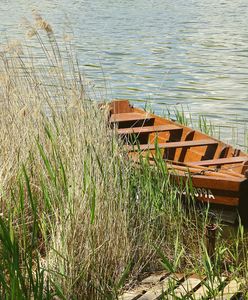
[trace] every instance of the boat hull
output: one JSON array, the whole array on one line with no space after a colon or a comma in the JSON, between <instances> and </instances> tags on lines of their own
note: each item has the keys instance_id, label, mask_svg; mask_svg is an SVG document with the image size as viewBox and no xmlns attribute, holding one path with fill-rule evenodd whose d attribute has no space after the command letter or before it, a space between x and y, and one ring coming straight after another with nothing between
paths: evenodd
<instances>
[{"instance_id":1,"label":"boat hull","mask_svg":"<svg viewBox=\"0 0 248 300\"><path fill-rule=\"evenodd\" d=\"M152 165L156 164L157 150L167 166L168 172L172 182L178 185L180 193L184 196L192 197L202 203L208 203L238 210L241 217L244 223L248 223L248 154L203 133L186 126L145 111L139 108L133 108L127 100L118 100L110 103L109 107L110 115L109 121L111 127L115 129L119 135L127 145L125 146L130 158L137 163L141 157L145 157Z\"/></svg>"}]
</instances>

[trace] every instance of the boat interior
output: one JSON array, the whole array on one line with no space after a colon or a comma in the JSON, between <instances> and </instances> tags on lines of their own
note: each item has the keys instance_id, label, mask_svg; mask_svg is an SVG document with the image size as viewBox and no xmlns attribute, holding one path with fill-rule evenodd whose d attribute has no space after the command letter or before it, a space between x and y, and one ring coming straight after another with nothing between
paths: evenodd
<instances>
[{"instance_id":1,"label":"boat interior","mask_svg":"<svg viewBox=\"0 0 248 300\"><path fill-rule=\"evenodd\" d=\"M109 118L110 126L116 129L118 135L124 140L127 149L131 158L135 160L139 155L148 156L152 163L155 152L159 149L164 160L173 164L173 167L182 172L185 167L190 168L191 172L202 170L211 170L218 174L222 174L227 176L244 178L248 176L248 155L240 150L233 147L203 133L172 121L145 111L139 108L135 108L130 104L128 100L117 100L110 103L110 114Z\"/></svg>"}]
</instances>

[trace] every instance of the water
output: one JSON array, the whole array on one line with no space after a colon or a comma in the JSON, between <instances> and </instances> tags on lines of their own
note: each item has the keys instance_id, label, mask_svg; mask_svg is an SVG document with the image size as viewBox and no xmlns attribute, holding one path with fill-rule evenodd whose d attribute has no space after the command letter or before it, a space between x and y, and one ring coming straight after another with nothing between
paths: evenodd
<instances>
[{"instance_id":1,"label":"water","mask_svg":"<svg viewBox=\"0 0 248 300\"><path fill-rule=\"evenodd\" d=\"M23 17L31 18L31 12L34 7L52 24L55 31L61 33L68 30L68 24L73 29L81 66L89 80L94 80L94 84L100 89L105 98L127 98L133 100L136 105L141 105L143 100L154 104L155 110L159 112L167 107L174 108L182 105L192 113L195 118L201 113L211 119L213 123L222 126L221 133L227 138L232 137L232 130L227 126L235 126L241 136L248 120L248 0L204 0L200 1L192 0L183 1L179 0L132 0L84 0L73 1L59 0L44 0L40 1L22 0L1 0L0 22L0 41L7 35L18 37L23 31L18 25ZM243 139L238 138L241 144Z\"/></svg>"}]
</instances>

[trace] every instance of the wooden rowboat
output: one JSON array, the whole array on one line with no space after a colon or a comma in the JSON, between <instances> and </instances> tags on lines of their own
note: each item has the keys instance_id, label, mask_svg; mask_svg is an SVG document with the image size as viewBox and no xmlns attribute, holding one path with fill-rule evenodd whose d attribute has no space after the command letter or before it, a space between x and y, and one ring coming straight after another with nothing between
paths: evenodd
<instances>
[{"instance_id":1,"label":"wooden rowboat","mask_svg":"<svg viewBox=\"0 0 248 300\"><path fill-rule=\"evenodd\" d=\"M186 183L190 179L194 188L194 195L197 200L234 208L238 208L240 214L242 218L248 220L248 155L240 150L233 147L203 133L177 123L171 120L166 119L132 106L128 100L116 100L111 102L109 106L110 114L109 120L111 128L116 128L118 135L120 135L126 143L126 148L131 159L138 161L141 155L149 158L150 163L154 165L154 158L155 152L159 149L170 173L171 178L177 182ZM137 144L130 143L130 141L137 141Z\"/></svg>"}]
</instances>

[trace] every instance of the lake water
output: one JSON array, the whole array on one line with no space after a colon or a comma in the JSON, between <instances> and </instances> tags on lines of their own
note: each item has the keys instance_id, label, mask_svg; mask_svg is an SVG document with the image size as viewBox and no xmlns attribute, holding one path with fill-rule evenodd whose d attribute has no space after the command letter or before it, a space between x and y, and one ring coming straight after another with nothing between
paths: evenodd
<instances>
[{"instance_id":1,"label":"lake water","mask_svg":"<svg viewBox=\"0 0 248 300\"><path fill-rule=\"evenodd\" d=\"M22 30L18 25L23 17L31 18L31 9L37 9L53 26L55 32L62 33L69 26L73 28L80 64L89 80L94 80L95 84L107 98L129 98L137 105L142 105L142 101L147 101L153 104L156 111L183 106L186 111L190 111L195 119L200 113L211 119L213 123L221 126L221 134L228 139L232 135L229 126L237 128L239 144L243 142L243 132L248 120L248 0L204 0L200 1L192 0L159 0L82 0L78 1L54 0L2 0L0 15L0 41L7 36L18 37Z\"/></svg>"}]
</instances>

